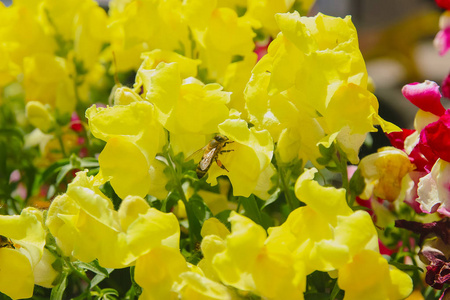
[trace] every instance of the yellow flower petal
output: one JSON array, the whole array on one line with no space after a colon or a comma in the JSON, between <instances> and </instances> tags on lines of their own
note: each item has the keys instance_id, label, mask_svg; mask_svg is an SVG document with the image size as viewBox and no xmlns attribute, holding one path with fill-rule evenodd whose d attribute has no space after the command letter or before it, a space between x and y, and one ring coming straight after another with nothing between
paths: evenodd
<instances>
[{"instance_id":1,"label":"yellow flower petal","mask_svg":"<svg viewBox=\"0 0 450 300\"><path fill-rule=\"evenodd\" d=\"M230 234L230 232L224 224L217 219L215 218L210 218L204 222L201 230L201 234L203 238L204 238L209 235L215 235L223 239L225 239L228 234Z\"/></svg>"},{"instance_id":2,"label":"yellow flower petal","mask_svg":"<svg viewBox=\"0 0 450 300\"><path fill-rule=\"evenodd\" d=\"M256 189L261 173L264 172L269 165L273 154L273 142L268 131L258 131L253 128L249 129L246 122L240 119L228 119L219 125L220 133L228 137L232 143L227 144L226 150L232 150L218 156L218 160L230 171L228 172L220 168L217 164L213 163L210 168L208 174L207 182L213 185L217 184L216 178L221 175L227 175L232 183L234 195L241 195L247 198ZM266 191L270 189L270 186L266 186ZM264 191L259 192L264 194Z\"/></svg>"},{"instance_id":3,"label":"yellow flower petal","mask_svg":"<svg viewBox=\"0 0 450 300\"><path fill-rule=\"evenodd\" d=\"M386 299L395 300L402 299L411 293L412 289L412 280L405 274L395 269L390 270L387 262L379 253L368 250L365 250L354 256L353 261L339 270L338 285L345 291L345 300L360 299Z\"/></svg>"},{"instance_id":4,"label":"yellow flower petal","mask_svg":"<svg viewBox=\"0 0 450 300\"><path fill-rule=\"evenodd\" d=\"M218 275L223 283L245 290L254 290L254 283L249 273L252 269L255 263L257 257L264 243L266 236L264 229L247 218L232 212L229 219L232 225L232 233L226 237L227 247L225 251L214 256L212 263Z\"/></svg>"},{"instance_id":5,"label":"yellow flower petal","mask_svg":"<svg viewBox=\"0 0 450 300\"><path fill-rule=\"evenodd\" d=\"M105 108L97 108L93 106L86 111L86 115L89 120L89 125L92 133L99 138L107 141L107 145L99 156L99 162L103 177L110 181L117 194L123 199L128 195L138 195L143 197L151 190L161 196L160 191L154 189L155 174L159 172L158 163L154 163L156 153L160 151L165 141L165 134L161 125L155 120L153 106L144 100L137 102L133 102L128 105L122 105Z\"/></svg>"},{"instance_id":6,"label":"yellow flower petal","mask_svg":"<svg viewBox=\"0 0 450 300\"><path fill-rule=\"evenodd\" d=\"M0 291L13 299L23 299L32 297L34 286L34 278L31 263L25 255L14 249L6 248L0 248Z\"/></svg>"},{"instance_id":7,"label":"yellow flower petal","mask_svg":"<svg viewBox=\"0 0 450 300\"><path fill-rule=\"evenodd\" d=\"M230 289L223 285L194 272L184 272L179 275L181 280L182 280L180 284L174 286L174 288L179 294L182 299L214 300L213 299L229 300L233 299L232 293Z\"/></svg>"},{"instance_id":8,"label":"yellow flower petal","mask_svg":"<svg viewBox=\"0 0 450 300\"><path fill-rule=\"evenodd\" d=\"M164 245L178 249L179 235L179 224L173 213L166 214L149 207L145 200L137 196L127 197L123 200L119 211L115 211L111 201L102 194L95 185L98 181L93 177L87 177L85 172L79 172L74 180L69 186L66 194L56 197L49 209L47 221L47 226L66 256L72 256L87 263L97 258L101 266L113 268L120 268L128 266L134 262L138 257L147 253L153 248Z\"/></svg>"},{"instance_id":9,"label":"yellow flower petal","mask_svg":"<svg viewBox=\"0 0 450 300\"><path fill-rule=\"evenodd\" d=\"M312 209L318 213L329 219L332 224L336 224L338 215L346 216L350 215L352 212L346 201L346 193L345 189L338 189L331 187L321 187L318 182L313 180L314 174L318 171L314 169L305 169L304 173L298 178L295 187L295 191L297 198L304 202Z\"/></svg>"},{"instance_id":10,"label":"yellow flower petal","mask_svg":"<svg viewBox=\"0 0 450 300\"><path fill-rule=\"evenodd\" d=\"M111 181L112 186L119 197L124 198L128 195L137 195L143 197L148 193L151 182L149 171L150 167L145 157L136 145L120 137L115 137L110 139L105 147L99 156L99 163L101 167L103 176Z\"/></svg>"},{"instance_id":11,"label":"yellow flower petal","mask_svg":"<svg viewBox=\"0 0 450 300\"><path fill-rule=\"evenodd\" d=\"M395 201L401 194L403 188L402 183L403 178L410 172L413 171L414 167L405 152L392 147L385 147L378 149L378 152L367 156L362 159L359 165L362 174L366 181L366 189L373 193L364 192L364 199L368 199L373 194L375 196L388 201Z\"/></svg>"},{"instance_id":12,"label":"yellow flower petal","mask_svg":"<svg viewBox=\"0 0 450 300\"><path fill-rule=\"evenodd\" d=\"M143 292L140 297L144 299L158 300L162 299L173 300L178 299L177 293L172 290L172 286L182 272L188 271L188 267L184 258L181 254L178 249L174 249L166 247L159 247L153 249L148 253L137 260L135 270L135 281L143 288ZM148 271L152 269L152 273Z\"/></svg>"},{"instance_id":13,"label":"yellow flower petal","mask_svg":"<svg viewBox=\"0 0 450 300\"><path fill-rule=\"evenodd\" d=\"M37 128L44 132L48 132L51 127L53 126L54 120L47 107L44 106L41 102L35 101L31 101L26 104L26 115L30 123Z\"/></svg>"}]
</instances>

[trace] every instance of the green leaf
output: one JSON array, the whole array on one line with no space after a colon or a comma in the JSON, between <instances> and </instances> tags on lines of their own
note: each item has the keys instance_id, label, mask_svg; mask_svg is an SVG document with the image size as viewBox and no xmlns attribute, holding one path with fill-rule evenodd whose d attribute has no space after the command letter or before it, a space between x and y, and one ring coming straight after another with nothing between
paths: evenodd
<instances>
[{"instance_id":1,"label":"green leaf","mask_svg":"<svg viewBox=\"0 0 450 300\"><path fill-rule=\"evenodd\" d=\"M55 287L52 288L52 291L50 296L50 300L62 300L63 298L64 292L67 286L67 280L68 274L66 273L62 273L58 283Z\"/></svg>"},{"instance_id":2,"label":"green leaf","mask_svg":"<svg viewBox=\"0 0 450 300\"><path fill-rule=\"evenodd\" d=\"M277 188L273 194L267 199L261 208L261 210L262 210L269 205L275 202L279 198L281 190L280 188Z\"/></svg>"},{"instance_id":3,"label":"green leaf","mask_svg":"<svg viewBox=\"0 0 450 300\"><path fill-rule=\"evenodd\" d=\"M96 286L102 281L109 276L105 276L101 274L96 274L92 279L90 283L90 288L92 288ZM107 269L112 271L115 269Z\"/></svg>"},{"instance_id":4,"label":"green leaf","mask_svg":"<svg viewBox=\"0 0 450 300\"><path fill-rule=\"evenodd\" d=\"M244 56L238 55L234 55L232 58L231 64L232 63L233 63L237 62L242 61L244 60Z\"/></svg>"},{"instance_id":5,"label":"green leaf","mask_svg":"<svg viewBox=\"0 0 450 300\"><path fill-rule=\"evenodd\" d=\"M239 200L242 205L243 206L245 211L244 214L246 216L252 220L256 223L262 226L264 225L263 220L260 209L259 208L254 195L251 195L251 196L247 198L243 197L239 197Z\"/></svg>"},{"instance_id":6,"label":"green leaf","mask_svg":"<svg viewBox=\"0 0 450 300\"><path fill-rule=\"evenodd\" d=\"M103 299L115 299L120 296L119 295L118 291L112 288L106 288L101 290L102 298Z\"/></svg>"},{"instance_id":7,"label":"green leaf","mask_svg":"<svg viewBox=\"0 0 450 300\"><path fill-rule=\"evenodd\" d=\"M57 175L55 184L58 185L59 185L64 178L68 173L69 172L73 169L74 169L72 164L68 164L62 167Z\"/></svg>"},{"instance_id":8,"label":"green leaf","mask_svg":"<svg viewBox=\"0 0 450 300\"><path fill-rule=\"evenodd\" d=\"M54 184L51 184L48 189L46 197L48 198L46 199L50 199L55 195L56 191L56 188Z\"/></svg>"},{"instance_id":9,"label":"green leaf","mask_svg":"<svg viewBox=\"0 0 450 300\"><path fill-rule=\"evenodd\" d=\"M185 203L185 207L188 220L188 225L190 241L190 251L193 252L202 239L201 232L201 220L205 220L207 214L212 215L211 212L201 211L203 210L199 203L194 198L193 201L188 201Z\"/></svg>"},{"instance_id":10,"label":"green leaf","mask_svg":"<svg viewBox=\"0 0 450 300\"><path fill-rule=\"evenodd\" d=\"M389 261L389 264L394 266L400 270L403 271L418 271L423 272L425 271L421 268L417 266L413 265L406 264L395 261Z\"/></svg>"},{"instance_id":11,"label":"green leaf","mask_svg":"<svg viewBox=\"0 0 450 300\"><path fill-rule=\"evenodd\" d=\"M354 211L359 210L371 211L371 209L367 207L358 205L356 206L352 206L352 208Z\"/></svg>"},{"instance_id":12,"label":"green leaf","mask_svg":"<svg viewBox=\"0 0 450 300\"><path fill-rule=\"evenodd\" d=\"M364 144L367 148L371 149L373 147L374 141L371 133L370 133L366 135L366 140L365 138Z\"/></svg>"},{"instance_id":13,"label":"green leaf","mask_svg":"<svg viewBox=\"0 0 450 300\"><path fill-rule=\"evenodd\" d=\"M230 230L231 230L231 224L228 220L229 217L232 210L226 210L222 211L216 215L214 217L218 219L221 222Z\"/></svg>"},{"instance_id":14,"label":"green leaf","mask_svg":"<svg viewBox=\"0 0 450 300\"><path fill-rule=\"evenodd\" d=\"M325 293L312 292L308 292L304 294L304 299L307 300L329 300L329 294Z\"/></svg>"},{"instance_id":15,"label":"green leaf","mask_svg":"<svg viewBox=\"0 0 450 300\"><path fill-rule=\"evenodd\" d=\"M131 266L130 269L130 277L132 284L129 290L127 291L125 299L133 300L138 298L141 293L142 293L142 289L135 281L134 270L135 272L135 266Z\"/></svg>"},{"instance_id":16,"label":"green leaf","mask_svg":"<svg viewBox=\"0 0 450 300\"><path fill-rule=\"evenodd\" d=\"M80 165L81 169L88 168L98 168L99 166L98 160L96 158L88 157L86 158L82 158L80 161Z\"/></svg>"},{"instance_id":17,"label":"green leaf","mask_svg":"<svg viewBox=\"0 0 450 300\"><path fill-rule=\"evenodd\" d=\"M0 128L0 135L3 136L10 138L16 138L20 140L23 144L23 138L24 136L22 132L17 128L13 128L15 127L11 128Z\"/></svg>"},{"instance_id":18,"label":"green leaf","mask_svg":"<svg viewBox=\"0 0 450 300\"><path fill-rule=\"evenodd\" d=\"M175 192L169 192L168 196L162 202L161 209L159 209L163 212L170 212L172 208L172 207L176 205L180 199L179 195Z\"/></svg>"},{"instance_id":19,"label":"green leaf","mask_svg":"<svg viewBox=\"0 0 450 300\"><path fill-rule=\"evenodd\" d=\"M328 164L331 160L331 158L320 157L316 159L317 163L319 163L319 164L324 166Z\"/></svg>"},{"instance_id":20,"label":"green leaf","mask_svg":"<svg viewBox=\"0 0 450 300\"><path fill-rule=\"evenodd\" d=\"M341 170L342 169L338 166L326 166L326 169L332 172L338 172L338 174Z\"/></svg>"},{"instance_id":21,"label":"green leaf","mask_svg":"<svg viewBox=\"0 0 450 300\"><path fill-rule=\"evenodd\" d=\"M274 220L270 215L265 212L261 212L262 220L263 223L262 224L263 228L267 230L268 228L273 226L275 225Z\"/></svg>"},{"instance_id":22,"label":"green leaf","mask_svg":"<svg viewBox=\"0 0 450 300\"><path fill-rule=\"evenodd\" d=\"M212 217L213 215L210 210L204 202L202 198L196 194L195 194L189 199L188 204L199 222L202 224L208 219Z\"/></svg>"},{"instance_id":23,"label":"green leaf","mask_svg":"<svg viewBox=\"0 0 450 300\"><path fill-rule=\"evenodd\" d=\"M244 16L247 10L248 9L244 6L238 6L238 4L235 8L237 15L240 17Z\"/></svg>"},{"instance_id":24,"label":"green leaf","mask_svg":"<svg viewBox=\"0 0 450 300\"><path fill-rule=\"evenodd\" d=\"M335 143L331 144L329 148L327 148L321 144L319 144L319 151L324 158L331 159L336 150L334 144Z\"/></svg>"},{"instance_id":25,"label":"green leaf","mask_svg":"<svg viewBox=\"0 0 450 300\"><path fill-rule=\"evenodd\" d=\"M108 277L111 272L107 269L100 266L97 260L95 260L89 263L85 263L80 261L74 261L73 264L74 265L77 267L94 272L94 273L103 275L107 277Z\"/></svg>"},{"instance_id":26,"label":"green leaf","mask_svg":"<svg viewBox=\"0 0 450 300\"><path fill-rule=\"evenodd\" d=\"M349 184L349 188L351 193L356 196L358 196L363 193L363 192L365 188L365 182L364 178L361 173L361 170L358 168L354 173L350 180Z\"/></svg>"},{"instance_id":27,"label":"green leaf","mask_svg":"<svg viewBox=\"0 0 450 300\"><path fill-rule=\"evenodd\" d=\"M336 297L341 290L339 286L338 285L337 280L336 278L334 286L329 299L332 300L336 299Z\"/></svg>"},{"instance_id":28,"label":"green leaf","mask_svg":"<svg viewBox=\"0 0 450 300\"><path fill-rule=\"evenodd\" d=\"M63 159L61 160L56 162L46 169L43 173L41 179L41 183L45 182L58 172L59 172L61 168L65 165L69 164L69 159Z\"/></svg>"}]
</instances>

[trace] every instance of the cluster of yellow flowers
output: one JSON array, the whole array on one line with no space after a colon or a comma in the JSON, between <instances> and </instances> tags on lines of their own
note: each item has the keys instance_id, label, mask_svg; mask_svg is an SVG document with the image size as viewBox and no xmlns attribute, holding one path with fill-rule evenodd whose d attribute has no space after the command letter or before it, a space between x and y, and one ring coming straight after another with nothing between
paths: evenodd
<instances>
[{"instance_id":1,"label":"cluster of yellow flowers","mask_svg":"<svg viewBox=\"0 0 450 300\"><path fill-rule=\"evenodd\" d=\"M27 116L30 123L46 134L65 124L61 116L94 103L89 94L91 88L102 84L110 72L137 71L133 87L116 86L108 106L92 104L85 113L91 135L107 143L98 157L99 171L94 177L84 171L78 172L65 193L55 197L46 213L27 207L20 216L0 216L0 235L4 238L0 247L0 291L15 299L32 296L34 284L51 288L62 276L52 267L58 256L87 263L97 260L100 267L116 269L135 266L135 281L143 288L141 299L238 299L253 295L268 299L303 299L307 284L306 277L315 271L327 272L345 292L345 299L403 299L412 291L411 277L392 266L379 254L377 233L369 213L348 206L348 191L320 185L314 178L323 156L318 147L339 149L339 156L358 164L358 152L368 133L378 124L386 133L400 129L378 116L378 100L368 89L368 75L358 45L357 34L349 16L343 19L319 14L314 17L301 17L298 12L287 13L294 7L307 13L313 1L228 0L111 0L108 14L92 0L19 0L8 8L0 6L0 87L16 81L22 84L27 102ZM228 176L233 197L268 199L273 195L275 177L284 177L280 170L296 166L299 173L308 161L313 164L297 178L281 178L288 185L295 182L295 196L302 202L291 203L291 212L283 224L266 229L244 215L239 208L229 214L230 230L213 215L200 220L189 204L191 196L215 197L220 195L201 188L188 172L182 173L183 163L218 133L230 141L221 145L223 150L210 157L207 183L212 186L220 185L220 176ZM192 253L202 251L200 262L187 261L180 248L180 228L189 232ZM163 202L174 193L179 201L177 214L153 207L150 198ZM256 32L271 39L267 54L259 60L254 52ZM103 190L108 183L121 200L119 210ZM214 210L215 216L227 205L224 197L221 210ZM195 239L195 220L200 225ZM180 220L187 215L189 225Z\"/></svg>"}]
</instances>

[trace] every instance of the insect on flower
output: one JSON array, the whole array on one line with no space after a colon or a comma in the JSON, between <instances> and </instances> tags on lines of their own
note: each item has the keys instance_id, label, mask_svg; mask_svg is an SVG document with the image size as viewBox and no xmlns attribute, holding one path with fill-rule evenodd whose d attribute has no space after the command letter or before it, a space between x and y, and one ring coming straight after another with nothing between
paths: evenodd
<instances>
[{"instance_id":1,"label":"insect on flower","mask_svg":"<svg viewBox=\"0 0 450 300\"><path fill-rule=\"evenodd\" d=\"M8 238L4 236L0 235L0 248L10 248L15 249L14 243Z\"/></svg>"},{"instance_id":2,"label":"insect on flower","mask_svg":"<svg viewBox=\"0 0 450 300\"><path fill-rule=\"evenodd\" d=\"M196 173L199 179L205 175L209 169L213 161L215 161L219 167L229 172L226 168L221 162L218 158L219 154L234 151L233 149L227 150L222 150L226 145L234 142L229 140L227 136L217 134L206 146L200 149L187 158L186 160L193 158L197 153L201 153L203 150L203 156L198 164L196 169Z\"/></svg>"}]
</instances>

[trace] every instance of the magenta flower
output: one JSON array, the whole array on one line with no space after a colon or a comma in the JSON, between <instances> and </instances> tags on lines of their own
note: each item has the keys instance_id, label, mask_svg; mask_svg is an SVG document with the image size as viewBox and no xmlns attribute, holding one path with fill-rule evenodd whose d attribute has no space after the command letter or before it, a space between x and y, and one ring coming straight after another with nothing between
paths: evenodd
<instances>
[{"instance_id":1,"label":"magenta flower","mask_svg":"<svg viewBox=\"0 0 450 300\"><path fill-rule=\"evenodd\" d=\"M445 79L443 81L441 86L442 90L443 97L450 98L450 72Z\"/></svg>"},{"instance_id":2,"label":"magenta flower","mask_svg":"<svg viewBox=\"0 0 450 300\"><path fill-rule=\"evenodd\" d=\"M445 161L450 162L450 110L447 110L446 113L441 116L438 121L429 124L425 127L421 133L421 141L423 138L423 145L427 147L437 156Z\"/></svg>"},{"instance_id":3,"label":"magenta flower","mask_svg":"<svg viewBox=\"0 0 450 300\"><path fill-rule=\"evenodd\" d=\"M76 131L77 132L81 132L83 129L82 121L81 120L76 112L73 112L71 116L70 126L72 130Z\"/></svg>"},{"instance_id":4,"label":"magenta flower","mask_svg":"<svg viewBox=\"0 0 450 300\"><path fill-rule=\"evenodd\" d=\"M450 27L447 27L442 29L437 33L433 42L434 46L438 49L439 53L441 56L445 55L450 48Z\"/></svg>"},{"instance_id":5,"label":"magenta flower","mask_svg":"<svg viewBox=\"0 0 450 300\"><path fill-rule=\"evenodd\" d=\"M411 129L402 129L402 131L393 132L386 134L392 146L396 148L401 150L405 150L404 143L406 138L410 135L416 131L417 130Z\"/></svg>"},{"instance_id":6,"label":"magenta flower","mask_svg":"<svg viewBox=\"0 0 450 300\"><path fill-rule=\"evenodd\" d=\"M435 0L436 4L440 7L447 10L450 10L450 0Z\"/></svg>"},{"instance_id":7,"label":"magenta flower","mask_svg":"<svg viewBox=\"0 0 450 300\"><path fill-rule=\"evenodd\" d=\"M442 96L439 90L439 86L436 82L426 80L422 83L413 83L405 85L402 89L403 96L420 109L424 111L432 113L438 116L444 115L445 110L440 101Z\"/></svg>"}]
</instances>

